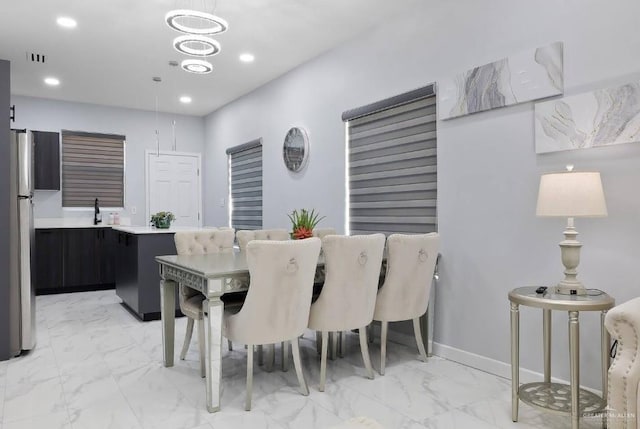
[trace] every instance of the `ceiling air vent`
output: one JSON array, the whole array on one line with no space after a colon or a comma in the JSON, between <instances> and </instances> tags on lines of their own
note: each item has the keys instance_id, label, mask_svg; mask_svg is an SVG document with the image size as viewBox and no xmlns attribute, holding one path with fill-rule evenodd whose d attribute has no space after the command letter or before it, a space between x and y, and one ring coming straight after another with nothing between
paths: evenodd
<instances>
[{"instance_id":1,"label":"ceiling air vent","mask_svg":"<svg viewBox=\"0 0 640 429\"><path fill-rule=\"evenodd\" d=\"M45 63L45 54L41 54L26 52L27 61L37 63Z\"/></svg>"}]
</instances>

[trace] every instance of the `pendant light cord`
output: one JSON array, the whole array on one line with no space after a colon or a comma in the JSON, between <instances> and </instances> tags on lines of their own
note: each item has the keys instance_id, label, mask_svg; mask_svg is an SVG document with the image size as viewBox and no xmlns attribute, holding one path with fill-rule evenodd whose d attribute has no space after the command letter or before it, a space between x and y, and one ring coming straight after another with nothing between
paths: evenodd
<instances>
[{"instance_id":1,"label":"pendant light cord","mask_svg":"<svg viewBox=\"0 0 640 429\"><path fill-rule=\"evenodd\" d=\"M155 101L155 112L156 128L155 132L156 136L157 156L158 158L159 156L159 129L158 108L158 97L156 92Z\"/></svg>"}]
</instances>

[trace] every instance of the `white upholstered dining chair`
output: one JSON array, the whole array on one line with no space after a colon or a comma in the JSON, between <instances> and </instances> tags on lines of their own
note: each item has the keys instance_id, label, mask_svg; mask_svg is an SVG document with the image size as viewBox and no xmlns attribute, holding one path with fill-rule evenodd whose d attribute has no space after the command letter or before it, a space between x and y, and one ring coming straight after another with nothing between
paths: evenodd
<instances>
[{"instance_id":1,"label":"white upholstered dining chair","mask_svg":"<svg viewBox=\"0 0 640 429\"><path fill-rule=\"evenodd\" d=\"M234 229L210 229L205 231L189 232L175 232L174 239L177 255L191 255L233 251L234 235ZM204 294L180 284L179 291L179 303L181 312L188 318L184 342L180 356L181 361L185 359L192 337L194 324L197 320L198 342L200 353L200 363L201 377L205 377L205 345L204 316L202 304L205 299Z\"/></svg>"},{"instance_id":2,"label":"white upholstered dining chair","mask_svg":"<svg viewBox=\"0 0 640 429\"><path fill-rule=\"evenodd\" d=\"M329 235L322 240L325 263L325 281L319 296L311 307L308 327L313 330L320 331L322 335L320 381L319 390L324 392L325 382L329 332L336 333L354 329L359 329L361 350L368 377L374 378L368 348L366 326L372 322L384 249L385 237L383 234L348 236Z\"/></svg>"},{"instance_id":3,"label":"white upholstered dining chair","mask_svg":"<svg viewBox=\"0 0 640 429\"><path fill-rule=\"evenodd\" d=\"M304 240L270 241L256 240L249 243L245 251L250 275L250 285L244 304L239 312L232 315L225 313L223 332L228 339L247 345L247 388L245 406L246 410L250 410L251 406L253 375L253 355L254 345L265 345L288 341L292 343L293 358L301 393L305 395L309 394L302 370L298 342L299 336L303 334L307 325L312 296L313 281L321 245L320 240L315 237Z\"/></svg>"},{"instance_id":4,"label":"white upholstered dining chair","mask_svg":"<svg viewBox=\"0 0 640 429\"><path fill-rule=\"evenodd\" d=\"M640 408L640 298L636 298L619 305L607 312L605 319L605 325L613 340L617 340L616 354L609 369L608 378L608 402L606 416L608 429L640 429L640 419L638 415Z\"/></svg>"},{"instance_id":5,"label":"white upholstered dining chair","mask_svg":"<svg viewBox=\"0 0 640 429\"><path fill-rule=\"evenodd\" d=\"M439 250L439 235L435 233L414 235L392 234L387 238L387 268L386 275L383 285L378 291L373 319L381 322L381 357L380 374L384 376L386 360L386 346L388 327L389 322L412 320L417 345L422 358L425 362L427 357L420 330L419 318L427 311L433 277Z\"/></svg>"},{"instance_id":6,"label":"white upholstered dining chair","mask_svg":"<svg viewBox=\"0 0 640 429\"><path fill-rule=\"evenodd\" d=\"M261 230L238 230L236 233L236 238L241 251L245 250L249 242L255 240L282 241L291 239L288 231L284 229L263 229ZM286 342L281 345L282 365L282 369L286 371L288 368L288 346ZM271 345L268 347L267 366L268 370L270 371L273 365L275 356L275 346ZM258 364L263 365L262 345L258 345Z\"/></svg>"}]
</instances>

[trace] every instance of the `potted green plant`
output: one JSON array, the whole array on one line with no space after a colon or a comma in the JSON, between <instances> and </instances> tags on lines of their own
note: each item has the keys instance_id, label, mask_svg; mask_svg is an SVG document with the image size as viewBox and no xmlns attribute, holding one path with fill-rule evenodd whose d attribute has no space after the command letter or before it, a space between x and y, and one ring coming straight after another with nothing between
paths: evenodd
<instances>
[{"instance_id":1,"label":"potted green plant","mask_svg":"<svg viewBox=\"0 0 640 429\"><path fill-rule=\"evenodd\" d=\"M324 217L319 217L319 215L313 208L310 212L305 209L301 209L301 211L295 210L290 214L288 216L292 223L292 228L291 239L303 239L313 237L313 230Z\"/></svg>"},{"instance_id":2,"label":"potted green plant","mask_svg":"<svg viewBox=\"0 0 640 429\"><path fill-rule=\"evenodd\" d=\"M157 228L161 229L165 229L170 228L171 223L175 218L174 214L170 212L166 212L162 211L154 214L151 217L150 223Z\"/></svg>"}]
</instances>

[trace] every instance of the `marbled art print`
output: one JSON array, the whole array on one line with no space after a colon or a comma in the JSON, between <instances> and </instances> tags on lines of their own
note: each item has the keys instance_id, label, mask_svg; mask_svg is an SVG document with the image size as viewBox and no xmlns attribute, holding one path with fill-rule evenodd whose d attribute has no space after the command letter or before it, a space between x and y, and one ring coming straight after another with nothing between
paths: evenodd
<instances>
[{"instance_id":1,"label":"marbled art print","mask_svg":"<svg viewBox=\"0 0 640 429\"><path fill-rule=\"evenodd\" d=\"M535 109L535 127L536 153L540 153L605 146L616 144L636 142L640 141L640 82L634 82L610 88L600 89L590 92L536 104Z\"/></svg>"},{"instance_id":2,"label":"marbled art print","mask_svg":"<svg viewBox=\"0 0 640 429\"><path fill-rule=\"evenodd\" d=\"M530 50L487 64L471 69L452 78L443 79L438 82L438 110L440 119L448 119L474 113L556 95L563 94L563 45L561 41L549 45Z\"/></svg>"}]
</instances>

